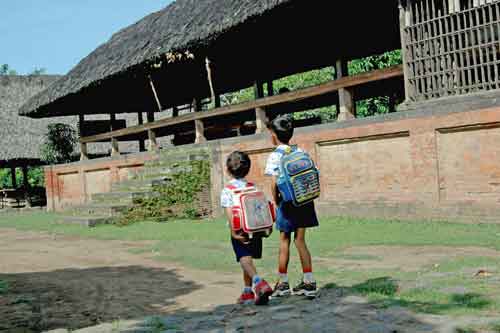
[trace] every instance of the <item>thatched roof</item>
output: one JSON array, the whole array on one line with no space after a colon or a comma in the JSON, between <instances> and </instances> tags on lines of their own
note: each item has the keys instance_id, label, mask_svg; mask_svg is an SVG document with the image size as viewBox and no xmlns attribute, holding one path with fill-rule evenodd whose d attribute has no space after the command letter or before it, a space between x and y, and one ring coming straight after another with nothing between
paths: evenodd
<instances>
[{"instance_id":1,"label":"thatched roof","mask_svg":"<svg viewBox=\"0 0 500 333\"><path fill-rule=\"evenodd\" d=\"M63 123L73 125L76 130L78 117L67 117L44 119L33 119L18 115L18 108L31 97L53 84L61 76L51 75L42 75L40 76L0 76L0 167L7 165L20 165L26 163L31 165L40 164L40 148L50 123ZM106 154L110 149L109 143L91 144L89 153L98 154ZM132 142L120 142L121 151L126 152L131 152L138 151L138 143ZM137 125L136 115L121 115L117 118L126 120L128 126ZM99 116L91 116L95 119L106 119L105 117Z\"/></svg>"},{"instance_id":2,"label":"thatched roof","mask_svg":"<svg viewBox=\"0 0 500 333\"><path fill-rule=\"evenodd\" d=\"M150 15L117 33L106 43L100 46L50 88L33 98L20 109L21 114L37 117L115 112L120 113L155 110L156 106L147 79L150 74L156 85L164 108L191 102L194 97L209 97L209 89L206 77L204 60L207 56L212 60L216 89L222 93L250 86L254 80L268 80L307 70L332 65L338 57L351 58L379 53L400 47L397 0L371 1L281 0L177 0L166 8ZM173 62L172 55L184 55ZM193 54L193 59L185 54Z\"/></svg>"}]
</instances>

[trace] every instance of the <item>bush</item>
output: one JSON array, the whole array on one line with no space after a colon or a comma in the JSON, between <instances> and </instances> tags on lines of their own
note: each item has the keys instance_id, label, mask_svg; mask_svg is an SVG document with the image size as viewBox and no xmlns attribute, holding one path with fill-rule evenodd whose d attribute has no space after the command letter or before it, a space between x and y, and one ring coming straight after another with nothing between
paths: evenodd
<instances>
[{"instance_id":1,"label":"bush","mask_svg":"<svg viewBox=\"0 0 500 333\"><path fill-rule=\"evenodd\" d=\"M198 202L198 195L210 183L210 162L207 159L201 160L188 161L175 163L172 167L176 170L164 185L158 185L153 190L158 193L157 197L139 200L134 207L130 208L128 212L116 222L119 225L128 225L132 223L149 220L150 221L164 222L172 218L185 218L192 219L200 217L203 214L197 206Z\"/></svg>"}]
</instances>

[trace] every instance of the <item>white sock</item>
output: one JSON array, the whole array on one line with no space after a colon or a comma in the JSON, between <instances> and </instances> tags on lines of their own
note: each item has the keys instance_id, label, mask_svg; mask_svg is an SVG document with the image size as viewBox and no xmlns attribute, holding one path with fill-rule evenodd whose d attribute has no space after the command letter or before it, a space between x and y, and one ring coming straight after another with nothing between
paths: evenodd
<instances>
[{"instance_id":1,"label":"white sock","mask_svg":"<svg viewBox=\"0 0 500 333\"><path fill-rule=\"evenodd\" d=\"M287 273L279 273L279 277L280 281L284 283L288 283L289 282L288 275Z\"/></svg>"},{"instance_id":2,"label":"white sock","mask_svg":"<svg viewBox=\"0 0 500 333\"><path fill-rule=\"evenodd\" d=\"M307 272L309 273L304 273L303 277L303 281L307 283L310 283L315 282L313 277L313 273L311 272Z\"/></svg>"}]
</instances>

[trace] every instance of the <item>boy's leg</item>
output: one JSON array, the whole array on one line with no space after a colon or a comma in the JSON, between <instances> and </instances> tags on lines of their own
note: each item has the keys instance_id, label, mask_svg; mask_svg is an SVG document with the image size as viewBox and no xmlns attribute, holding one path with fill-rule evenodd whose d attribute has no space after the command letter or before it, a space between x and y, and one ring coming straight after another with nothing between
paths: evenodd
<instances>
[{"instance_id":1,"label":"boy's leg","mask_svg":"<svg viewBox=\"0 0 500 333\"><path fill-rule=\"evenodd\" d=\"M240 263L243 271L243 275L244 287L241 295L238 300L238 304L251 304L255 302L255 298L252 287L252 276L246 271L252 271L252 268L255 270L255 267L252 267L251 257L240 257ZM250 265L249 263L250 260Z\"/></svg>"},{"instance_id":2,"label":"boy's leg","mask_svg":"<svg viewBox=\"0 0 500 333\"><path fill-rule=\"evenodd\" d=\"M290 254L290 250L289 249L291 240L290 238L291 234L290 233L280 232L280 236L279 259L279 264L278 269L280 276L280 280L282 280L285 276L287 279L287 274ZM289 281L284 281L287 282Z\"/></svg>"},{"instance_id":3,"label":"boy's leg","mask_svg":"<svg viewBox=\"0 0 500 333\"><path fill-rule=\"evenodd\" d=\"M312 260L311 255L306 243L305 237L306 229L304 228L298 228L295 233L295 237L294 239L295 245L298 251L304 273L312 273Z\"/></svg>"},{"instance_id":4,"label":"boy's leg","mask_svg":"<svg viewBox=\"0 0 500 333\"><path fill-rule=\"evenodd\" d=\"M244 284L245 288L251 288L252 286L252 278L243 268L243 276Z\"/></svg>"},{"instance_id":5,"label":"boy's leg","mask_svg":"<svg viewBox=\"0 0 500 333\"><path fill-rule=\"evenodd\" d=\"M249 279L250 285L251 287L252 283L252 279L257 275L256 269L252 258L253 257L247 256L240 258L240 264L243 270L244 274L245 285L247 285L247 278Z\"/></svg>"},{"instance_id":6,"label":"boy's leg","mask_svg":"<svg viewBox=\"0 0 500 333\"><path fill-rule=\"evenodd\" d=\"M268 303L269 297L272 293L272 289L265 280L261 279L258 275L255 266L253 262L253 258L249 256L244 257L240 258L240 264L244 272L247 277L244 276L244 279L249 278L251 284L253 284L255 291L255 303L258 305L263 305Z\"/></svg>"},{"instance_id":7,"label":"boy's leg","mask_svg":"<svg viewBox=\"0 0 500 333\"><path fill-rule=\"evenodd\" d=\"M298 286L294 288L294 294L300 295L304 295L310 297L315 297L317 292L316 282L314 280L312 270L312 262L311 255L306 243L305 236L306 228L298 228L295 233L295 237L294 241L299 254L303 270L304 275L303 280Z\"/></svg>"},{"instance_id":8,"label":"boy's leg","mask_svg":"<svg viewBox=\"0 0 500 333\"><path fill-rule=\"evenodd\" d=\"M291 240L290 237L290 233L280 232L279 262L278 265L279 281L276 285L273 295L274 297L278 297L287 296L291 294L287 273L289 260L289 249Z\"/></svg>"}]
</instances>

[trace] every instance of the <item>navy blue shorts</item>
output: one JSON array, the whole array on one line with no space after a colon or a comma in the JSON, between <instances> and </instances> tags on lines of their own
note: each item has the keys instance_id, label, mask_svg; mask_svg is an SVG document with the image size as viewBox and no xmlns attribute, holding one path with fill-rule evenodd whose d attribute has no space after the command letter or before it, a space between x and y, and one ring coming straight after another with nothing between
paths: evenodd
<instances>
[{"instance_id":1,"label":"navy blue shorts","mask_svg":"<svg viewBox=\"0 0 500 333\"><path fill-rule=\"evenodd\" d=\"M281 202L278 207L277 212L276 229L282 232L290 233L294 231L299 228L309 228L318 226L319 222L315 211L314 202L309 203L303 206L296 207L290 202Z\"/></svg>"},{"instance_id":2,"label":"navy blue shorts","mask_svg":"<svg viewBox=\"0 0 500 333\"><path fill-rule=\"evenodd\" d=\"M251 257L255 259L262 259L262 237L256 237L252 238L248 244L244 244L236 239L232 238L231 239L233 249L236 256L236 261L239 262L242 257Z\"/></svg>"}]
</instances>

